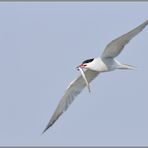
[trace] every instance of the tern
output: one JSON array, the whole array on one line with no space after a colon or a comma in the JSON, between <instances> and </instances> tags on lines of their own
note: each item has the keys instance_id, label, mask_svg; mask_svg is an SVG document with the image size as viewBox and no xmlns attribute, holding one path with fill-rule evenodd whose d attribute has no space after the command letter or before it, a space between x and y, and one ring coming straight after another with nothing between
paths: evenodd
<instances>
[{"instance_id":1,"label":"tern","mask_svg":"<svg viewBox=\"0 0 148 148\"><path fill-rule=\"evenodd\" d=\"M60 101L48 124L44 130L43 133L53 125L57 119L61 116L64 111L66 111L69 106L73 101L76 96L87 86L89 89L90 91L89 84L90 82L97 77L100 73L112 71L118 69L134 69L134 67L130 65L120 63L120 62L115 59L121 52L127 43L129 43L130 40L143 30L148 24L148 20L146 20L146 21L137 27L110 42L106 47L103 52L102 55L96 58L94 58L88 59L84 61L77 67L80 71L82 75L81 75L70 83L66 90L64 95ZM83 70L84 68L84 72Z\"/></svg>"}]
</instances>

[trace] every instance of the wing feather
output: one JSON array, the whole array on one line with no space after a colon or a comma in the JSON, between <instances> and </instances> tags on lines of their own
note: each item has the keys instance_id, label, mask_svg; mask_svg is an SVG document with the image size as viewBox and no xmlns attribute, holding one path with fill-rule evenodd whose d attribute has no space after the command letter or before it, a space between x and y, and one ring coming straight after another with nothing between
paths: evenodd
<instances>
[{"instance_id":1,"label":"wing feather","mask_svg":"<svg viewBox=\"0 0 148 148\"><path fill-rule=\"evenodd\" d=\"M78 78L71 82L69 86L67 88L64 95L60 101L57 107L50 120L48 124L43 132L44 133L47 129L53 125L55 121L59 118L64 111L66 111L69 106L73 101L76 96L85 88L86 84L83 78L82 79L82 75L81 74ZM84 72L89 83L95 78L96 78L99 73L100 72L89 70L88 70L84 71Z\"/></svg>"},{"instance_id":2,"label":"wing feather","mask_svg":"<svg viewBox=\"0 0 148 148\"><path fill-rule=\"evenodd\" d=\"M148 20L146 21L137 27L125 34L117 38L108 44L103 52L101 57L106 58L113 58L119 55L122 50L127 43L134 37L144 29L148 24Z\"/></svg>"}]
</instances>

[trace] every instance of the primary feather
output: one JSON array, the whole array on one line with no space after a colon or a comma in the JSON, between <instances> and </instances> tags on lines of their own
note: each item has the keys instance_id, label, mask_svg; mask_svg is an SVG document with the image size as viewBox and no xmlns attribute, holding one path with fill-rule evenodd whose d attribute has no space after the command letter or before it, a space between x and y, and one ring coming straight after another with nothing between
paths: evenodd
<instances>
[{"instance_id":1,"label":"primary feather","mask_svg":"<svg viewBox=\"0 0 148 148\"><path fill-rule=\"evenodd\" d=\"M48 128L52 126L57 119L61 116L64 111L66 111L69 106L77 95L85 88L86 84L87 84L89 88L89 83L95 78L96 78L99 73L104 71L104 68L106 71L110 71L110 69L118 69L120 65L120 69L129 69L129 66L124 64L120 64L118 61L113 59L114 58L120 54L124 47L128 42L145 28L148 24L148 20L146 21L134 29L123 35L114 40L107 45L101 56L101 58L91 59L86 60L82 63L86 63L87 67L87 69L88 70L84 71L84 80L83 77L83 71L82 74L78 78L71 82L67 89L66 90L64 95L58 105L50 120L48 124L43 132L44 133ZM86 81L84 81L85 77L86 75ZM93 70L95 69L96 71ZM87 83L88 80L88 85Z\"/></svg>"},{"instance_id":2,"label":"primary feather","mask_svg":"<svg viewBox=\"0 0 148 148\"><path fill-rule=\"evenodd\" d=\"M108 44L103 52L101 57L104 58L113 58L119 55L120 53L123 49L126 44L134 37L143 30L146 26L147 24L148 26L148 20L146 21L134 29L123 35L117 38Z\"/></svg>"},{"instance_id":3,"label":"primary feather","mask_svg":"<svg viewBox=\"0 0 148 148\"><path fill-rule=\"evenodd\" d=\"M68 86L64 95L59 103L57 107L48 124L43 132L44 133L48 128L52 126L55 121L59 118L64 111L66 111L69 106L77 95L80 94L81 91L85 88L86 84L81 74L78 78L71 82L69 86ZM88 70L84 71L84 72L88 82L89 84L99 73L100 72L89 70Z\"/></svg>"}]
</instances>

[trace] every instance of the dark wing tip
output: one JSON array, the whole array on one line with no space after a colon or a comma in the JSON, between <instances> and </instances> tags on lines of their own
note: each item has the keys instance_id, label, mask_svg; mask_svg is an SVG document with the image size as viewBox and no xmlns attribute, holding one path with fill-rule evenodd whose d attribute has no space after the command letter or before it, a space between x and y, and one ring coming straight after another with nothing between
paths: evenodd
<instances>
[{"instance_id":1,"label":"dark wing tip","mask_svg":"<svg viewBox=\"0 0 148 148\"><path fill-rule=\"evenodd\" d=\"M43 129L42 135L54 124L52 123L50 124L48 124L44 130Z\"/></svg>"},{"instance_id":2,"label":"dark wing tip","mask_svg":"<svg viewBox=\"0 0 148 148\"><path fill-rule=\"evenodd\" d=\"M51 118L50 122L48 124L44 130L43 129L42 135L51 127L60 116L62 113L62 112L54 119L55 118ZM54 114L53 115L54 117Z\"/></svg>"}]
</instances>

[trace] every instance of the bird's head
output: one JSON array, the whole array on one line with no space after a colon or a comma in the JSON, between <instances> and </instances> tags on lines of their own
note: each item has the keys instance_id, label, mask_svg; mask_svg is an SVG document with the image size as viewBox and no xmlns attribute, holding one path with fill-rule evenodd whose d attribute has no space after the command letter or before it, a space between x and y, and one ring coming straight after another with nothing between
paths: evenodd
<instances>
[{"instance_id":1,"label":"bird's head","mask_svg":"<svg viewBox=\"0 0 148 148\"><path fill-rule=\"evenodd\" d=\"M85 69L89 68L89 64L95 59L93 57L92 59L88 59L82 62L77 68L79 68L79 67L83 69L83 68L87 68Z\"/></svg>"}]
</instances>

